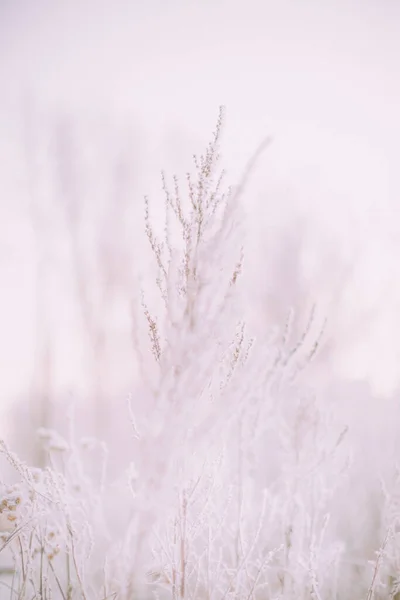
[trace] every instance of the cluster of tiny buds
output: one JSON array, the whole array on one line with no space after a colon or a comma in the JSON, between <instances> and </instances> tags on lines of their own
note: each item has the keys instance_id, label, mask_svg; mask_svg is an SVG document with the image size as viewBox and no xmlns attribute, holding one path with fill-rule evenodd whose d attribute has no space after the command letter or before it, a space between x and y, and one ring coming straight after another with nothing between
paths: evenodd
<instances>
[{"instance_id":1,"label":"cluster of tiny buds","mask_svg":"<svg viewBox=\"0 0 400 600\"><path fill-rule=\"evenodd\" d=\"M5 545L8 541L11 535L11 533L10 532L2 531L0 533L0 539L1 543Z\"/></svg>"},{"instance_id":2,"label":"cluster of tiny buds","mask_svg":"<svg viewBox=\"0 0 400 600\"><path fill-rule=\"evenodd\" d=\"M0 516L3 516L2 520L4 523L4 518L10 524L16 524L17 518L17 510L18 506L22 503L22 495L20 490L18 486L14 486L6 489L0 502Z\"/></svg>"},{"instance_id":3,"label":"cluster of tiny buds","mask_svg":"<svg viewBox=\"0 0 400 600\"><path fill-rule=\"evenodd\" d=\"M42 469L36 468L32 468L31 467L30 472L33 482L37 483L41 483L43 479L43 473Z\"/></svg>"},{"instance_id":4,"label":"cluster of tiny buds","mask_svg":"<svg viewBox=\"0 0 400 600\"><path fill-rule=\"evenodd\" d=\"M60 544L59 542L61 538L61 530L56 526L50 529L47 533L45 540L45 545L47 557L50 562L60 553Z\"/></svg>"}]
</instances>

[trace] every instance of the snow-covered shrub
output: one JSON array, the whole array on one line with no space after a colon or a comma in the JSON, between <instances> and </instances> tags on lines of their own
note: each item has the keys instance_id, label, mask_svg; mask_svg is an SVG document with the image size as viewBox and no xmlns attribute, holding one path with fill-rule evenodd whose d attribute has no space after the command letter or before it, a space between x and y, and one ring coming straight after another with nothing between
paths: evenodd
<instances>
[{"instance_id":1,"label":"snow-covered shrub","mask_svg":"<svg viewBox=\"0 0 400 600\"><path fill-rule=\"evenodd\" d=\"M357 576L348 553L342 496L351 486L351 457L346 426L332 404L316 394L305 373L318 349L322 336L313 334L313 312L300 339L293 339L291 312L286 323L272 323L268 337L246 326L247 309L241 274L245 266L245 236L241 203L257 153L236 187L224 189L224 173L218 171L224 113L221 109L214 136L203 157L195 158L195 175L188 174L184 186L176 176L171 184L163 174L163 217L146 198L144 224L156 271L142 276L142 286L134 312L136 350L142 377L142 388L129 398L126 414L131 423L132 438L125 448L127 468L118 473L108 472L106 446L94 440L76 440L71 414L67 439L46 428L38 432L49 461L42 471L25 465L2 441L0 450L17 475L17 484L2 483L0 502L1 555L10 560L7 581L0 581L7 597L30 598L92 599L120 598L126 600L151 598L225 600L231 599L334 600L376 596L386 583L392 598L396 597L398 553L392 543L398 533L393 524L397 511L387 502L388 533L382 532L383 547L371 572L367 555Z\"/></svg>"},{"instance_id":2,"label":"snow-covered shrub","mask_svg":"<svg viewBox=\"0 0 400 600\"><path fill-rule=\"evenodd\" d=\"M19 460L2 440L0 451L16 471L19 479L18 483L11 485L1 482L0 497L0 519L1 541L0 552L13 566L13 578L3 585L19 597L55 598L90 597L91 584L98 582L100 575L98 549L101 541L110 541L103 516L103 498L105 482L105 456L101 448L97 460L102 467L97 475L90 469L92 477L88 477L86 461L87 445L85 439L76 444L72 434L68 443L55 432L41 429L40 436L45 443L51 467L44 469L32 468Z\"/></svg>"}]
</instances>

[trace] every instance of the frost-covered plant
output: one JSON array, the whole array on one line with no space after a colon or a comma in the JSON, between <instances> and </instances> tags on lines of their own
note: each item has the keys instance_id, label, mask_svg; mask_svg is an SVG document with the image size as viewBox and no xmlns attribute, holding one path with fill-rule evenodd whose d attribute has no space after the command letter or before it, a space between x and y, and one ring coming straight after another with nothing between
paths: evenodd
<instances>
[{"instance_id":1,"label":"frost-covered plant","mask_svg":"<svg viewBox=\"0 0 400 600\"><path fill-rule=\"evenodd\" d=\"M103 496L105 489L105 475L106 455L100 446L96 461L100 467L97 474L88 468L90 445L86 439L75 441L72 430L68 442L55 432L42 429L38 433L44 444L51 467L44 469L33 468L24 463L1 441L0 452L17 472L19 481L11 486L1 481L0 514L1 545L0 552L11 557L14 567L14 576L8 585L18 597L63 598L90 597L90 586L98 582L102 564L96 564L102 557L95 554L99 546L110 539L103 517Z\"/></svg>"},{"instance_id":2,"label":"frost-covered plant","mask_svg":"<svg viewBox=\"0 0 400 600\"><path fill-rule=\"evenodd\" d=\"M148 386L147 418L139 403L132 402L140 464L134 496L146 505L138 505L155 558L153 575L172 598L260 597L264 593L281 593L288 597L305 598L310 591L333 586L341 546L326 543L329 521L329 502L338 475L345 465L335 463L335 451L345 437L309 391L299 385L296 378L317 350L319 337L306 354L303 347L311 329L312 317L300 341L291 341L289 321L280 338L272 331L270 340L256 339L256 332L247 332L240 285L244 259L240 225L240 199L253 162L246 171L242 181L235 189L222 190L224 174L217 171L224 114L221 110L214 137L204 156L195 160L196 177L187 174L187 192L183 193L178 178L174 178L171 191L163 174L165 219L159 235L150 215L150 201L145 202L145 229L157 266L156 282L161 302L152 311L143 292L141 302L149 337L148 354L139 353L143 376ZM152 542L150 523L157 532L157 543ZM276 455L276 469L271 468L271 455Z\"/></svg>"},{"instance_id":3,"label":"frost-covered plant","mask_svg":"<svg viewBox=\"0 0 400 600\"><path fill-rule=\"evenodd\" d=\"M156 271L150 286L145 278L135 313L134 337L143 381L141 392L130 396L127 413L132 425L132 441L126 448L128 467L122 474L107 474L107 452L103 445L91 440L76 441L72 424L66 440L49 430L38 431L48 457L48 468L38 471L22 463L2 441L1 451L20 479L14 487L4 483L0 500L1 552L10 552L14 567L10 597L27 598L94 599L116 597L123 599L167 598L173 600L260 600L269 599L296 600L354 598L343 576L347 545L337 532L341 518L336 509L349 464L346 440L347 430L330 407L314 391L304 375L320 344L320 334L313 336L314 315L313 311L300 339L292 339L292 313L264 339L246 325L246 307L242 293L245 252L241 206L246 183L258 154L249 164L238 186L224 190L224 173L218 171L224 112L221 108L214 136L203 157L195 158L195 173L187 175L185 189L176 176L171 184L162 176L164 216L159 223L152 214L153 206L146 198L144 224ZM364 576L359 588L371 599L378 588L379 563L369 583Z\"/></svg>"}]
</instances>

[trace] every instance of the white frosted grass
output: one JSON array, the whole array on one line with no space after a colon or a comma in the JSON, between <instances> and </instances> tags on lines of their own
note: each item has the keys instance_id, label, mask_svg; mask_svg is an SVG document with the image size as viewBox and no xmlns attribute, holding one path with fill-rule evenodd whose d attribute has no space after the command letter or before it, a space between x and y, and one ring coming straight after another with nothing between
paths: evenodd
<instances>
[{"instance_id":1,"label":"white frosted grass","mask_svg":"<svg viewBox=\"0 0 400 600\"><path fill-rule=\"evenodd\" d=\"M190 178L164 184L159 211L169 218L152 221L155 200L146 200L144 226L152 259L141 273L141 281L147 284L137 296L133 325L141 385L129 397L125 420L129 428L113 434L119 436L120 462L112 467L106 444L79 435L85 424L76 419L79 397L67 413L62 435L47 427L37 431L49 466L38 469L23 463L2 440L0 450L14 474L2 482L0 505L2 530L0 553L15 565L15 577L0 580L20 598L94 598L249 599L368 598L397 597L398 480L396 468L398 410L393 405L378 411L365 390L313 385L325 339L313 308L299 332L295 309L281 322L264 330L246 322L248 296L244 295L246 254L241 202L248 192L238 184L229 191L219 177L218 149L224 114L222 110L214 139L195 165ZM175 244L175 233L180 231L181 243Z\"/></svg>"},{"instance_id":2,"label":"white frosted grass","mask_svg":"<svg viewBox=\"0 0 400 600\"><path fill-rule=\"evenodd\" d=\"M1 191L0 432L29 464L49 464L49 470L31 470L2 445L0 477L3 481L0 519L4 533L0 581L15 588L0 586L3 597L132 598L143 583L150 597L181 598L305 598L398 598L398 361L398 250L399 26L398 6L392 2L291 1L149 2L6 2L0 5L0 169ZM147 194L153 231L163 240L165 221L165 192L157 173L164 168L169 187L174 190L173 172L179 172L183 200L188 200L185 173L193 170L192 154L203 151L216 105L226 102L229 118L222 151L227 183L236 184L249 155L266 134L274 140L251 177L234 219L239 226L198 249L200 287L190 283L191 311L186 312L185 296L177 294L184 240L170 217L168 282L159 281L144 229L142 195ZM233 296L222 302L225 287L244 246L244 263ZM75 432L69 429L64 400L70 390L76 403ZM75 210L80 213L78 242L71 219ZM41 426L41 451L32 437ZM8 570L15 556L17 578ZM107 438L108 448L92 434Z\"/></svg>"}]
</instances>

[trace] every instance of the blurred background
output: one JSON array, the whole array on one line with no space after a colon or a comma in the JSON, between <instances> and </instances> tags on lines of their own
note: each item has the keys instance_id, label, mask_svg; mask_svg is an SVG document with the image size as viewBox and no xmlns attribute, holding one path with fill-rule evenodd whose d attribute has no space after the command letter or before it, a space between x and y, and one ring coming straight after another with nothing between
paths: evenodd
<instances>
[{"instance_id":1,"label":"blurred background","mask_svg":"<svg viewBox=\"0 0 400 600\"><path fill-rule=\"evenodd\" d=\"M324 346L314 368L314 383L356 410L396 404L400 350L399 182L400 86L397 61L400 54L400 4L390 0L341 1L203 0L91 1L0 0L0 432L34 463L43 460L32 437L35 427L63 425L65 402L75 397L86 429L110 440L123 422L127 394L140 390L135 349L133 307L139 297L139 280L149 272L143 227L143 195L147 194L163 209L160 169L183 176L192 166L192 153L200 153L211 137L221 103L228 108L222 155L228 183L236 182L258 144L268 135L274 140L262 157L243 198L247 232L246 278L250 323L262 337L274 324L282 325L290 308L295 309L297 333L303 329L315 303L318 325L328 318Z\"/></svg>"}]
</instances>

